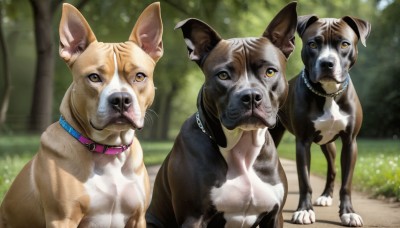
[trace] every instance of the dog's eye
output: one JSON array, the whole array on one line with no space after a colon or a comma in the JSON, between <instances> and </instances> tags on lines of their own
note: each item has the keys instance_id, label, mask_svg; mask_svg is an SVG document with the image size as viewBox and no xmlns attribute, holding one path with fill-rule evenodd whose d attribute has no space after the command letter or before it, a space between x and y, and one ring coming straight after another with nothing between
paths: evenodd
<instances>
[{"instance_id":1,"label":"dog's eye","mask_svg":"<svg viewBox=\"0 0 400 228\"><path fill-rule=\"evenodd\" d=\"M224 71L220 72L217 74L217 76L218 78L222 80L228 80L230 77L228 73Z\"/></svg>"},{"instance_id":2,"label":"dog's eye","mask_svg":"<svg viewBox=\"0 0 400 228\"><path fill-rule=\"evenodd\" d=\"M135 80L133 81L138 82L142 82L148 77L143 73L140 72L135 75Z\"/></svg>"},{"instance_id":3,"label":"dog's eye","mask_svg":"<svg viewBox=\"0 0 400 228\"><path fill-rule=\"evenodd\" d=\"M94 74L90 74L88 77L88 79L92 82L99 83L97 82L102 82L101 78L98 74L92 73Z\"/></svg>"},{"instance_id":4,"label":"dog's eye","mask_svg":"<svg viewBox=\"0 0 400 228\"><path fill-rule=\"evenodd\" d=\"M350 43L345 41L343 42L342 42L340 47L342 48L340 49L345 49L349 47L350 45Z\"/></svg>"},{"instance_id":5,"label":"dog's eye","mask_svg":"<svg viewBox=\"0 0 400 228\"><path fill-rule=\"evenodd\" d=\"M265 73L265 76L268 77L273 77L275 75L276 71L276 70L272 68L268 68Z\"/></svg>"},{"instance_id":6,"label":"dog's eye","mask_svg":"<svg viewBox=\"0 0 400 228\"><path fill-rule=\"evenodd\" d=\"M308 43L309 47L312 49L316 49L318 46L316 42L312 41Z\"/></svg>"}]
</instances>

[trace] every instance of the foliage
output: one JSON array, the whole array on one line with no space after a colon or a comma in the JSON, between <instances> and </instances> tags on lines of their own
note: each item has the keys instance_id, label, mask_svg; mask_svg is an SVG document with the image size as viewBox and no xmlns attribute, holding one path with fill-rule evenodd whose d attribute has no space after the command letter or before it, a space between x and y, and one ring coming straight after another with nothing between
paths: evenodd
<instances>
[{"instance_id":1,"label":"foliage","mask_svg":"<svg viewBox=\"0 0 400 228\"><path fill-rule=\"evenodd\" d=\"M391 137L398 138L400 135L400 115L397 114L400 112L400 86L399 88L400 80L400 38L400 24L398 23L400 4L400 0L395 0L383 10L378 12L372 25L372 32L367 42L369 47L365 50L366 55L360 58L355 70L355 83L358 88L360 98L364 108L364 119L362 135L372 137Z\"/></svg>"}]
</instances>

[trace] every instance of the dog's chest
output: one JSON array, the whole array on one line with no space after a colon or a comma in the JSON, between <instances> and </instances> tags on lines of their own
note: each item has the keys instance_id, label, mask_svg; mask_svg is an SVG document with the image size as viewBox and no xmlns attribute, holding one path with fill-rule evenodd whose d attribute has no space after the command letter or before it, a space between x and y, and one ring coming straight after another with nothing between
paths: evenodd
<instances>
[{"instance_id":1,"label":"dog's chest","mask_svg":"<svg viewBox=\"0 0 400 228\"><path fill-rule=\"evenodd\" d=\"M129 172L124 172L125 166L126 156L123 152L122 154L115 156L104 155L95 161L92 174L84 185L87 192L90 198L90 202L88 208L88 212L82 222L83 223L88 223L88 227L124 227L129 218L135 210L139 208L144 208L145 191L143 186L137 183L143 183L143 176L136 175L133 171Z\"/></svg>"},{"instance_id":2,"label":"dog's chest","mask_svg":"<svg viewBox=\"0 0 400 228\"><path fill-rule=\"evenodd\" d=\"M326 100L323 109L323 114L314 120L313 121L315 130L320 132L318 133L322 138L316 143L320 145L326 144L330 141L340 132L345 130L349 122L349 115L341 111L338 105L333 98L326 98Z\"/></svg>"},{"instance_id":3,"label":"dog's chest","mask_svg":"<svg viewBox=\"0 0 400 228\"><path fill-rule=\"evenodd\" d=\"M283 198L284 192L283 184L272 185L262 181L253 168L253 164L259 153L262 145L255 146L252 135L244 135L234 147L228 150L221 151L228 165L227 180L221 187L211 189L211 198L213 203L218 211L224 212L224 217L227 222L225 227L251 227L256 221L258 216L262 213L271 211L276 205L280 206Z\"/></svg>"}]
</instances>

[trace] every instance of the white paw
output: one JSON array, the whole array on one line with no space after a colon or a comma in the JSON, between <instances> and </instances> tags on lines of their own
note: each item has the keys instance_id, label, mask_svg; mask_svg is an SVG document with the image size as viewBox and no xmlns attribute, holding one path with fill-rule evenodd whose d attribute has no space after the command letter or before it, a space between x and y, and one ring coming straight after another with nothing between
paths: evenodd
<instances>
[{"instance_id":1,"label":"white paw","mask_svg":"<svg viewBox=\"0 0 400 228\"><path fill-rule=\"evenodd\" d=\"M315 214L313 210L304 210L300 211L296 211L293 215L292 218L292 222L298 224L308 224L315 223L316 219L315 218Z\"/></svg>"},{"instance_id":2,"label":"white paw","mask_svg":"<svg viewBox=\"0 0 400 228\"><path fill-rule=\"evenodd\" d=\"M349 213L341 215L341 219L342 225L346 226L359 227L363 226L363 221L360 215L359 215L355 213Z\"/></svg>"},{"instance_id":3,"label":"white paw","mask_svg":"<svg viewBox=\"0 0 400 228\"><path fill-rule=\"evenodd\" d=\"M328 196L329 197L325 196L321 196L317 198L314 204L314 205L319 206L331 206L332 204L332 197Z\"/></svg>"}]
</instances>

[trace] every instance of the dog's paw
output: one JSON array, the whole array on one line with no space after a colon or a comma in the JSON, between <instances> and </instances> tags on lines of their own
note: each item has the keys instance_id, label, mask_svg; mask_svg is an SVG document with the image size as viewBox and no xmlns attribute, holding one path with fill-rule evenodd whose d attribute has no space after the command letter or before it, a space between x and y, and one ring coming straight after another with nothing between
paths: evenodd
<instances>
[{"instance_id":1,"label":"dog's paw","mask_svg":"<svg viewBox=\"0 0 400 228\"><path fill-rule=\"evenodd\" d=\"M321 196L317 198L314 204L314 205L319 206L331 206L332 204L332 197L330 196Z\"/></svg>"},{"instance_id":2,"label":"dog's paw","mask_svg":"<svg viewBox=\"0 0 400 228\"><path fill-rule=\"evenodd\" d=\"M342 225L346 226L357 227L362 227L363 225L363 221L360 215L359 215L355 213L347 213L340 216L342 224Z\"/></svg>"},{"instance_id":3,"label":"dog's paw","mask_svg":"<svg viewBox=\"0 0 400 228\"><path fill-rule=\"evenodd\" d=\"M315 218L315 214L313 210L304 210L300 211L296 211L293 215L292 218L292 222L298 224L308 224L315 223L316 219Z\"/></svg>"}]
</instances>

